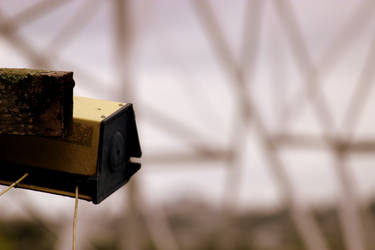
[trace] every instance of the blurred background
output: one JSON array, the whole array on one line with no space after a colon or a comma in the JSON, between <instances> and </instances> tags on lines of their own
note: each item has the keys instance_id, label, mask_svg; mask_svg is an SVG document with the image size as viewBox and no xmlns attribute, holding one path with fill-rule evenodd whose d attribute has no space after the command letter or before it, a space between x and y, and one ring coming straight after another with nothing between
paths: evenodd
<instances>
[{"instance_id":1,"label":"blurred background","mask_svg":"<svg viewBox=\"0 0 375 250\"><path fill-rule=\"evenodd\" d=\"M156 0L74 0L1 0L0 5L0 67L22 67L74 71L75 95L134 103L143 152L142 168L128 184L97 206L85 201L79 201L77 249L118 250L196 250L299 249L318 250L341 249L356 250L375 249L375 118L372 111L375 106L373 85L375 72L375 0L300 1L296 0ZM0 199L0 249L14 250L23 249L70 249L72 240L74 199L19 189L15 189Z\"/></svg>"}]
</instances>

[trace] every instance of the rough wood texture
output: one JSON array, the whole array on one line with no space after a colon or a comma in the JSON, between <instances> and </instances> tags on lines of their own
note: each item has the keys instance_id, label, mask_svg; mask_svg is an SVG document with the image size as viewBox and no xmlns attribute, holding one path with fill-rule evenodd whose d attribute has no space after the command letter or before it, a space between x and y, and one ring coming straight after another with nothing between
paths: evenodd
<instances>
[{"instance_id":1,"label":"rough wood texture","mask_svg":"<svg viewBox=\"0 0 375 250\"><path fill-rule=\"evenodd\" d=\"M47 136L64 136L70 129L72 125L73 99L73 88L75 84L73 78L73 72L51 71L24 69L0 69L0 134L32 135Z\"/></svg>"}]
</instances>

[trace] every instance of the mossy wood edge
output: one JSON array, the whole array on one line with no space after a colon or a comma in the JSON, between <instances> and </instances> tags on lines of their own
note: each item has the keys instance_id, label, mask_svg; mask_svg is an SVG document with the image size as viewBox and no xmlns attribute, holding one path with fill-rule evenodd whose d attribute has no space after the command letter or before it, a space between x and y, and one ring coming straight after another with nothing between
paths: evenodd
<instances>
[{"instance_id":1,"label":"mossy wood edge","mask_svg":"<svg viewBox=\"0 0 375 250\"><path fill-rule=\"evenodd\" d=\"M73 78L73 72L40 70L30 69L22 69L0 68L0 134L28 135L49 136L65 136L70 130L72 125L73 107L73 89L75 84Z\"/></svg>"}]
</instances>

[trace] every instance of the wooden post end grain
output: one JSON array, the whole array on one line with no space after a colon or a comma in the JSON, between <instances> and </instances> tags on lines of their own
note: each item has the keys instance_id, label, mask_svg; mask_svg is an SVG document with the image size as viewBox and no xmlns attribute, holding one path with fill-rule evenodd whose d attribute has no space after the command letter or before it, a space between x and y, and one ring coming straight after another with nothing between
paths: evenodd
<instances>
[{"instance_id":1,"label":"wooden post end grain","mask_svg":"<svg viewBox=\"0 0 375 250\"><path fill-rule=\"evenodd\" d=\"M47 136L63 136L69 132L72 126L73 106L73 89L75 85L72 72L38 70L28 69L16 69L0 68L0 134L30 135Z\"/></svg>"}]
</instances>

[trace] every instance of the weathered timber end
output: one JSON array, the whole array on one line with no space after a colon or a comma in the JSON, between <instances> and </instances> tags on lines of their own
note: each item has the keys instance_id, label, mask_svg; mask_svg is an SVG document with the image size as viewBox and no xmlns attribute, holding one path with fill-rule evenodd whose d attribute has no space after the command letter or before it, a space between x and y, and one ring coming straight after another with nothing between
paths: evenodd
<instances>
[{"instance_id":1,"label":"weathered timber end","mask_svg":"<svg viewBox=\"0 0 375 250\"><path fill-rule=\"evenodd\" d=\"M30 135L47 136L63 136L69 132L72 126L73 100L73 89L75 84L73 78L73 72L51 71L28 69L18 69L0 68L0 134Z\"/></svg>"}]
</instances>

